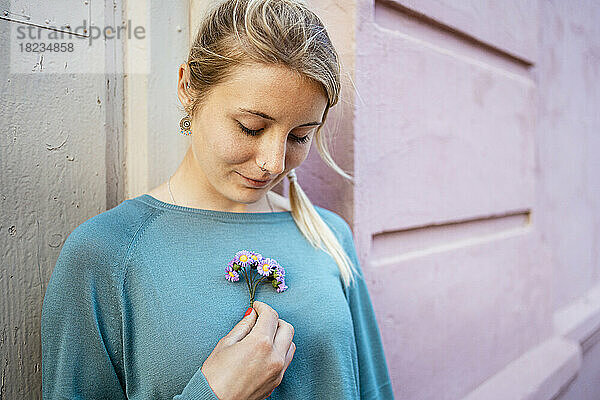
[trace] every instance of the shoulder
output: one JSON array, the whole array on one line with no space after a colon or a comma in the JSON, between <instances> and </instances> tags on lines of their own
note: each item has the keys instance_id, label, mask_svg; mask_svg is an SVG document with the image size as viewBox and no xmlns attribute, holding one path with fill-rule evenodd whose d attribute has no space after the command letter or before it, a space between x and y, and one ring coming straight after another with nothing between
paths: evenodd
<instances>
[{"instance_id":1,"label":"shoulder","mask_svg":"<svg viewBox=\"0 0 600 400\"><path fill-rule=\"evenodd\" d=\"M354 240L354 236L349 224L338 214L335 212L321 207L315 206L315 208L320 215L336 236L340 244L343 248L348 258L352 265L353 277L351 281L351 286L355 282L354 277L361 281L363 278L362 268L359 261ZM344 284L344 293L346 293L346 287Z\"/></svg>"},{"instance_id":2,"label":"shoulder","mask_svg":"<svg viewBox=\"0 0 600 400\"><path fill-rule=\"evenodd\" d=\"M319 206L314 205L315 209L327 224L334 232L340 241L344 245L348 245L348 240L352 240L353 235L351 229L349 225L340 215L333 211Z\"/></svg>"},{"instance_id":3,"label":"shoulder","mask_svg":"<svg viewBox=\"0 0 600 400\"><path fill-rule=\"evenodd\" d=\"M79 225L68 235L62 248L55 269L76 269L80 272L84 269L88 271L92 269L119 269L130 245L140 228L150 221L160 211L136 200L129 199L112 208L90 218Z\"/></svg>"}]
</instances>

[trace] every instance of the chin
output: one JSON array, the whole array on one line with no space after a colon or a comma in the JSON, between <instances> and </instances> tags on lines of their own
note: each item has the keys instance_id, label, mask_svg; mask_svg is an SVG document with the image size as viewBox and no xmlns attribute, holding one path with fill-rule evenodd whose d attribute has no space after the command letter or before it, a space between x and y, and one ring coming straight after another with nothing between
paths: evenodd
<instances>
[{"instance_id":1,"label":"chin","mask_svg":"<svg viewBox=\"0 0 600 400\"><path fill-rule=\"evenodd\" d=\"M238 189L234 189L232 195L230 198L235 201L246 204L250 204L258 201L261 197L265 195L268 190L268 187L258 189L256 188L251 188L242 186L242 187Z\"/></svg>"}]
</instances>

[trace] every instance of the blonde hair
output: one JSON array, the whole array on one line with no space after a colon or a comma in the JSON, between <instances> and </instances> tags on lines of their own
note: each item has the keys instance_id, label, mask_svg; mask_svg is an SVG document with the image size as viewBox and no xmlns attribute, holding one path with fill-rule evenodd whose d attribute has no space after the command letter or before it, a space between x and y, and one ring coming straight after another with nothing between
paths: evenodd
<instances>
[{"instance_id":1,"label":"blonde hair","mask_svg":"<svg viewBox=\"0 0 600 400\"><path fill-rule=\"evenodd\" d=\"M328 99L323 118L324 123L330 108L338 102L340 90L340 74L341 66L338 55L323 24L316 14L309 10L304 0L226 0L217 3L206 15L200 26L188 56L190 92L194 95L188 113L192 116L210 93L210 89L229 78L237 66L257 63L283 65L303 77L311 79L321 84ZM347 286L353 282L357 269L332 231L322 218L290 171L288 175L291 212L296 225L312 246L328 252L338 265L343 282ZM345 172L332 160L321 124L315 132L315 140L319 154L326 164L343 177L353 182L354 178Z\"/></svg>"}]
</instances>

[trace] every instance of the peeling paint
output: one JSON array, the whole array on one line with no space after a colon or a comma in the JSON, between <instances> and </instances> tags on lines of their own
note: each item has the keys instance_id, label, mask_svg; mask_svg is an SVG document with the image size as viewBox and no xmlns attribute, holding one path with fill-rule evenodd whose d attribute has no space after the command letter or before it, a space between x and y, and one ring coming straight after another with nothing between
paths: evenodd
<instances>
[{"instance_id":1,"label":"peeling paint","mask_svg":"<svg viewBox=\"0 0 600 400\"><path fill-rule=\"evenodd\" d=\"M36 72L36 69L37 71L39 66L39 70L40 72L43 68L43 55L44 54L40 55L39 61L35 64L34 65L32 69L32 72Z\"/></svg>"},{"instance_id":2,"label":"peeling paint","mask_svg":"<svg viewBox=\"0 0 600 400\"><path fill-rule=\"evenodd\" d=\"M5 385L5 381L6 371L8 367L9 363L9 362L8 358L5 357L4 361L5 361L3 366L2 369L2 376L0 390L0 400L2 400L4 397L6 387Z\"/></svg>"},{"instance_id":3,"label":"peeling paint","mask_svg":"<svg viewBox=\"0 0 600 400\"><path fill-rule=\"evenodd\" d=\"M56 150L62 147L67 141L69 137L69 135L67 135L67 136L63 142L59 145L55 147L52 147L52 145L47 143L46 142L46 147L48 151Z\"/></svg>"},{"instance_id":4,"label":"peeling paint","mask_svg":"<svg viewBox=\"0 0 600 400\"><path fill-rule=\"evenodd\" d=\"M63 238L62 234L56 233L54 234L52 234L51 238L47 243L49 247L54 248L58 248L61 246L63 239Z\"/></svg>"}]
</instances>

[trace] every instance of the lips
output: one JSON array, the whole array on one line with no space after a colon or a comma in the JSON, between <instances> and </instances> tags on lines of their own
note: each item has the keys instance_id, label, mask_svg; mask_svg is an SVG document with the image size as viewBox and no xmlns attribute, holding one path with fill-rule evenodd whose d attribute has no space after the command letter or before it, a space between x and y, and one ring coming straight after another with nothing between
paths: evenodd
<instances>
[{"instance_id":1,"label":"lips","mask_svg":"<svg viewBox=\"0 0 600 400\"><path fill-rule=\"evenodd\" d=\"M254 181L262 183L268 182L270 180L261 180L252 178L246 177L247 178Z\"/></svg>"},{"instance_id":2,"label":"lips","mask_svg":"<svg viewBox=\"0 0 600 400\"><path fill-rule=\"evenodd\" d=\"M248 182L253 184L256 185L263 186L270 182L273 179L267 180L259 180L250 178L243 175L238 172L238 174L247 180L248 180Z\"/></svg>"}]
</instances>

